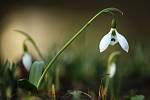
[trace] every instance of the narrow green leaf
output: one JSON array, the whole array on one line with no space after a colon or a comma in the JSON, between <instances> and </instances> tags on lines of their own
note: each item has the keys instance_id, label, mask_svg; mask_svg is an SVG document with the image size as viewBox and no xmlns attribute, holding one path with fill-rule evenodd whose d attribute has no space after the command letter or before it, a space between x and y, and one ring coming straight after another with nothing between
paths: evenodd
<instances>
[{"instance_id":1,"label":"narrow green leaf","mask_svg":"<svg viewBox=\"0 0 150 100\"><path fill-rule=\"evenodd\" d=\"M36 61L32 64L29 77L29 81L36 86L37 86L37 84L42 74L43 69L44 65L45 65L43 61Z\"/></svg>"}]
</instances>

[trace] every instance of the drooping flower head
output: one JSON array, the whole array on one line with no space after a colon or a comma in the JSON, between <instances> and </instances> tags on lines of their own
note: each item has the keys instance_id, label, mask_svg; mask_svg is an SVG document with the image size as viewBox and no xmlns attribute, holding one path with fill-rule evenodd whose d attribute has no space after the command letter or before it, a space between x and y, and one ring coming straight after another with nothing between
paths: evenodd
<instances>
[{"instance_id":1,"label":"drooping flower head","mask_svg":"<svg viewBox=\"0 0 150 100\"><path fill-rule=\"evenodd\" d=\"M24 52L24 54L22 58L22 62L26 70L29 71L31 67L32 63L32 57L30 53L29 54L26 44L25 46L25 42L23 46Z\"/></svg>"},{"instance_id":2,"label":"drooping flower head","mask_svg":"<svg viewBox=\"0 0 150 100\"><path fill-rule=\"evenodd\" d=\"M32 64L32 58L30 53L26 52L25 52L22 58L22 62L27 71L29 71Z\"/></svg>"},{"instance_id":3,"label":"drooping flower head","mask_svg":"<svg viewBox=\"0 0 150 100\"><path fill-rule=\"evenodd\" d=\"M99 46L100 52L101 52L105 51L108 47L110 45L114 46L115 44L119 43L119 44L124 51L128 52L129 50L129 46L127 41L125 37L119 33L118 32L116 29L116 21L114 17L112 20L111 30L110 28L110 30L101 40Z\"/></svg>"}]
</instances>

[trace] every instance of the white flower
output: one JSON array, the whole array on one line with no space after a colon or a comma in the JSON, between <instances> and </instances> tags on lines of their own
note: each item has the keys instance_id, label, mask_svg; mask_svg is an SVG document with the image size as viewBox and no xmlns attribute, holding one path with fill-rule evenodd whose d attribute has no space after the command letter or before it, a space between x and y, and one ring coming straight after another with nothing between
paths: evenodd
<instances>
[{"instance_id":1,"label":"white flower","mask_svg":"<svg viewBox=\"0 0 150 100\"><path fill-rule=\"evenodd\" d=\"M113 62L110 66L109 73L109 77L112 78L113 78L114 74L115 76L116 70L116 64L114 63Z\"/></svg>"},{"instance_id":2,"label":"white flower","mask_svg":"<svg viewBox=\"0 0 150 100\"><path fill-rule=\"evenodd\" d=\"M126 51L127 53L129 49L129 47L128 43L125 37L119 33L117 32L116 28L111 28L110 32L105 35L100 42L99 46L100 52L102 52L106 50L109 45L113 45L112 46L116 44L117 43L119 43L122 49Z\"/></svg>"},{"instance_id":3,"label":"white flower","mask_svg":"<svg viewBox=\"0 0 150 100\"><path fill-rule=\"evenodd\" d=\"M32 59L31 55L27 52L25 52L22 58L22 62L27 71L29 71L32 64Z\"/></svg>"}]
</instances>

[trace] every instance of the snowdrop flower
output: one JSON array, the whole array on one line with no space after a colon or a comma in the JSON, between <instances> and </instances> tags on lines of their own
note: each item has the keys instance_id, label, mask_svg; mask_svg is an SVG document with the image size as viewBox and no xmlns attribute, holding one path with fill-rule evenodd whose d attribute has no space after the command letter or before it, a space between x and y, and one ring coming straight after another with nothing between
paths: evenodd
<instances>
[{"instance_id":1,"label":"snowdrop flower","mask_svg":"<svg viewBox=\"0 0 150 100\"><path fill-rule=\"evenodd\" d=\"M114 46L115 44L119 43L119 44L124 51L128 52L129 48L128 42L127 41L125 37L119 33L117 32L116 27L116 22L113 18L112 23L112 27L108 33L104 36L100 42L99 46L100 52L101 52L105 51L108 47L110 45Z\"/></svg>"},{"instance_id":2,"label":"snowdrop flower","mask_svg":"<svg viewBox=\"0 0 150 100\"><path fill-rule=\"evenodd\" d=\"M32 63L32 57L30 53L28 51L27 45L25 44L26 40L24 40L23 47L24 53L22 58L22 62L26 70L29 71L31 67Z\"/></svg>"},{"instance_id":3,"label":"snowdrop flower","mask_svg":"<svg viewBox=\"0 0 150 100\"><path fill-rule=\"evenodd\" d=\"M27 71L29 71L31 67L32 63L32 59L31 55L27 52L25 52L22 58L22 62Z\"/></svg>"},{"instance_id":4,"label":"snowdrop flower","mask_svg":"<svg viewBox=\"0 0 150 100\"><path fill-rule=\"evenodd\" d=\"M115 76L116 70L116 64L114 63L113 62L110 66L109 73L109 77L112 78L113 78L114 74Z\"/></svg>"}]
</instances>

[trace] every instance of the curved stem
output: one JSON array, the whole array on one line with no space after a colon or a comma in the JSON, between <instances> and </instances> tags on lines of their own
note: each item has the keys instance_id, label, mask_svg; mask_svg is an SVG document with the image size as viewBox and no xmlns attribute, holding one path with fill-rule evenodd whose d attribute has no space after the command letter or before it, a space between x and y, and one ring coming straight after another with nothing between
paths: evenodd
<instances>
[{"instance_id":1,"label":"curved stem","mask_svg":"<svg viewBox=\"0 0 150 100\"><path fill-rule=\"evenodd\" d=\"M41 59L45 61L45 59L40 51L40 50L36 44L33 40L30 40L30 41L33 45L41 58Z\"/></svg>"},{"instance_id":2,"label":"curved stem","mask_svg":"<svg viewBox=\"0 0 150 100\"><path fill-rule=\"evenodd\" d=\"M36 50L38 54L41 58L41 59L45 61L45 59L40 50L33 39L25 32L20 30L13 30L15 31L22 34L28 38L26 39L25 43L27 40L31 42L31 43L34 47Z\"/></svg>"},{"instance_id":3,"label":"curved stem","mask_svg":"<svg viewBox=\"0 0 150 100\"><path fill-rule=\"evenodd\" d=\"M69 94L73 94L72 95L76 93L79 93L84 95L88 97L92 100L95 100L95 98L87 93L79 90L75 90L71 91L67 91L69 92L64 95L65 96Z\"/></svg>"},{"instance_id":4,"label":"curved stem","mask_svg":"<svg viewBox=\"0 0 150 100\"><path fill-rule=\"evenodd\" d=\"M107 96L108 86L109 88L110 76L110 71L111 69L110 68L112 63L116 63L117 59L120 54L120 52L118 51L111 53L109 57L107 67L107 71L106 76L107 74L104 87L104 92L103 90L102 96L105 97Z\"/></svg>"},{"instance_id":5,"label":"curved stem","mask_svg":"<svg viewBox=\"0 0 150 100\"><path fill-rule=\"evenodd\" d=\"M80 92L88 97L92 100L95 100L94 97L93 97L87 93L82 91L80 91Z\"/></svg>"},{"instance_id":6,"label":"curved stem","mask_svg":"<svg viewBox=\"0 0 150 100\"><path fill-rule=\"evenodd\" d=\"M122 14L122 11L116 8L108 8L104 9L99 12L86 23L80 30L76 32L74 36L64 45L52 59L47 65L43 73L38 82L37 87L38 89L45 75L48 71L50 67L51 67L54 62L63 51L77 38L85 28L91 24L91 22L101 14L105 12L106 14L107 12L112 14L114 11L118 12Z\"/></svg>"}]
</instances>

